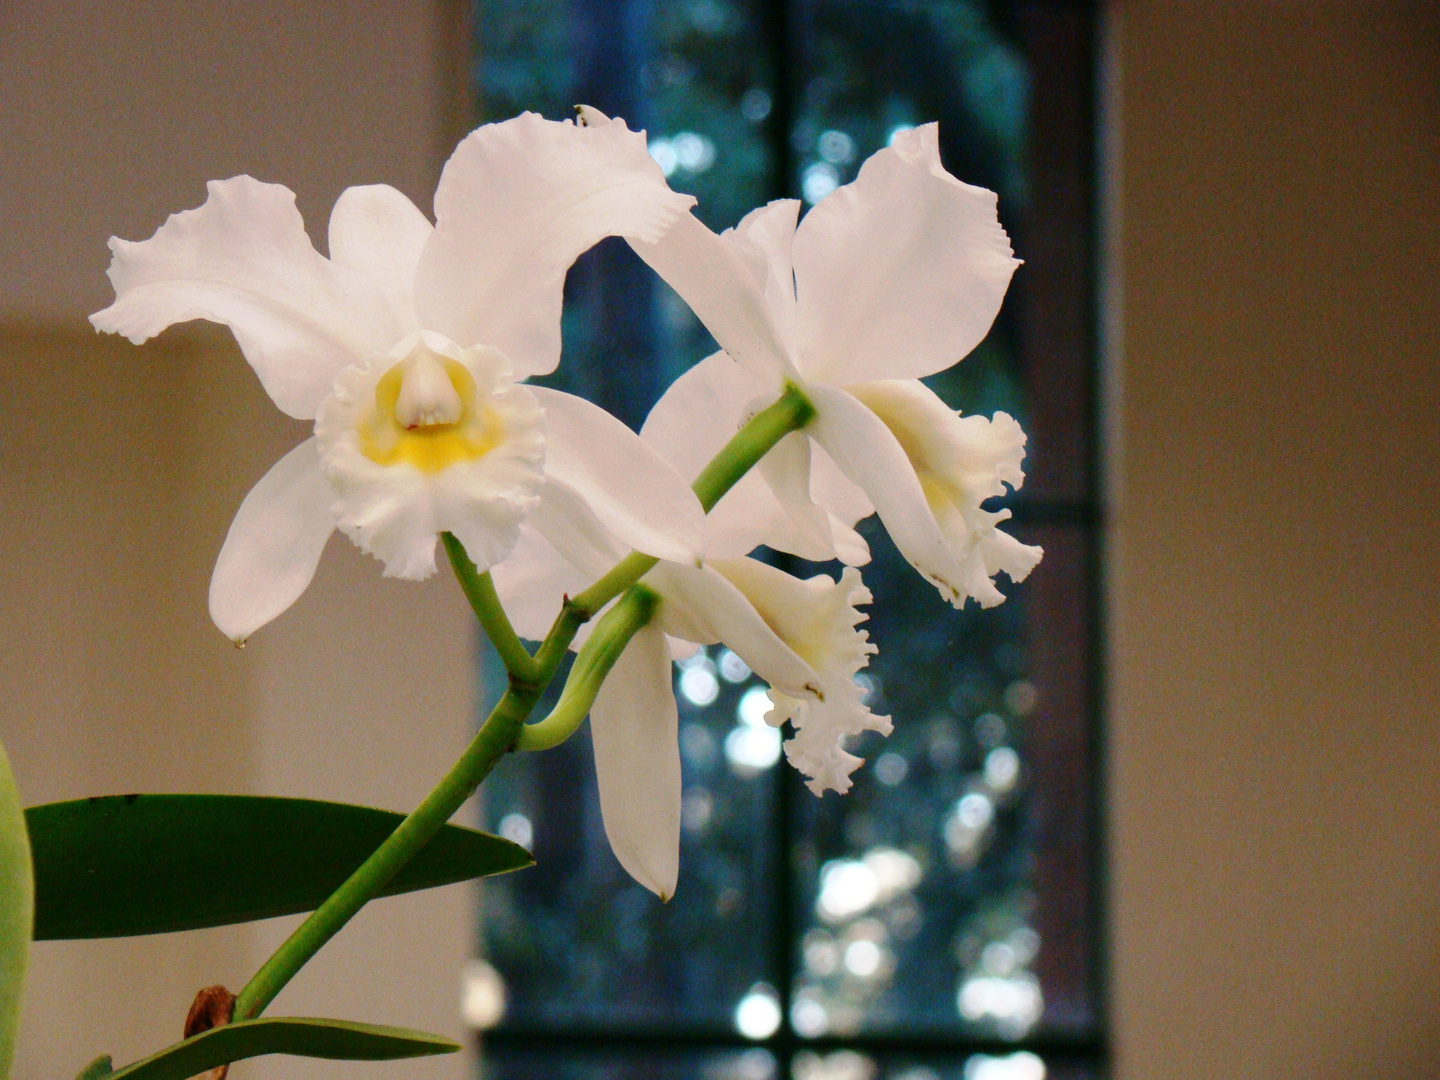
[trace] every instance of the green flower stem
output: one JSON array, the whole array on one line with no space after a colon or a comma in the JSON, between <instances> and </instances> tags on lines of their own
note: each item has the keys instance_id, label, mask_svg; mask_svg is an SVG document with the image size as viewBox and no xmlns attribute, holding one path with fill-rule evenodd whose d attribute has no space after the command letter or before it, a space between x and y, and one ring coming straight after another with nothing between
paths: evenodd
<instances>
[{"instance_id":1,"label":"green flower stem","mask_svg":"<svg viewBox=\"0 0 1440 1080\"><path fill-rule=\"evenodd\" d=\"M788 383L781 397L746 423L707 465L691 486L707 514L727 491L787 434L805 427L815 415L815 408L800 388ZM575 597L567 599L551 631L535 657L546 685L579 627L615 597L639 581L659 560L652 556L633 551L597 581ZM585 715L576 716L558 706L549 718L522 728L515 750L547 750L570 736Z\"/></svg>"},{"instance_id":2,"label":"green flower stem","mask_svg":"<svg viewBox=\"0 0 1440 1080\"><path fill-rule=\"evenodd\" d=\"M508 750L540 694L540 688L510 686L458 761L430 794L371 855L360 868L300 925L249 981L237 998L233 1014L237 1020L257 1017L297 972L433 838Z\"/></svg>"},{"instance_id":3,"label":"green flower stem","mask_svg":"<svg viewBox=\"0 0 1440 1080\"><path fill-rule=\"evenodd\" d=\"M602 618L582 648L567 678L558 703L545 719L523 727L515 745L516 750L544 750L560 744L570 737L590 711L601 686L632 637L651 620L659 601L658 595L642 584L631 587Z\"/></svg>"},{"instance_id":4,"label":"green flower stem","mask_svg":"<svg viewBox=\"0 0 1440 1080\"><path fill-rule=\"evenodd\" d=\"M441 537L458 581L509 675L523 682L532 683L538 681L540 667L517 636L499 600L492 577L488 571L479 572L459 539L447 530Z\"/></svg>"},{"instance_id":5,"label":"green flower stem","mask_svg":"<svg viewBox=\"0 0 1440 1080\"><path fill-rule=\"evenodd\" d=\"M489 573L479 573L456 539L445 533L446 548L468 599L507 667L511 684L457 763L430 794L371 855L277 950L240 992L233 1011L236 1019L256 1018L301 968L432 839L517 741L546 742L565 725L573 732L626 643L652 616L658 598L649 589L633 589L617 607L619 613L605 631L610 646L598 647L577 678L566 711L553 727L529 736L524 723L558 667L580 626L632 586L659 561L634 551L578 596L567 598L547 637L533 657L523 648L500 604ZM780 398L749 421L706 467L691 485L706 512L787 433L803 428L814 416L814 407L799 388L789 384Z\"/></svg>"},{"instance_id":6,"label":"green flower stem","mask_svg":"<svg viewBox=\"0 0 1440 1080\"><path fill-rule=\"evenodd\" d=\"M727 491L788 433L804 428L815 417L815 409L800 387L787 383L784 392L778 400L759 413L740 429L702 471L691 485L707 514Z\"/></svg>"}]
</instances>

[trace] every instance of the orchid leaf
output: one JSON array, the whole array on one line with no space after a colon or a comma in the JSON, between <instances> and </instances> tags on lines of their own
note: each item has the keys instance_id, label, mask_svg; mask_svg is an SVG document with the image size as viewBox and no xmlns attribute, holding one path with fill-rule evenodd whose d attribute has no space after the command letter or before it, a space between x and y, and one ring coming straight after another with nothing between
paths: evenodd
<instances>
[{"instance_id":1,"label":"orchid leaf","mask_svg":"<svg viewBox=\"0 0 1440 1080\"><path fill-rule=\"evenodd\" d=\"M458 1052L460 1046L447 1038L415 1030L328 1019L281 1017L263 1017L212 1028L114 1072L108 1070L109 1058L96 1059L79 1075L78 1080L185 1080L220 1065L269 1054L350 1060L393 1060Z\"/></svg>"},{"instance_id":2,"label":"orchid leaf","mask_svg":"<svg viewBox=\"0 0 1440 1080\"><path fill-rule=\"evenodd\" d=\"M34 911L34 885L26 822L12 772L4 748L0 745L0 1080L9 1076L13 1061Z\"/></svg>"},{"instance_id":3,"label":"orchid leaf","mask_svg":"<svg viewBox=\"0 0 1440 1080\"><path fill-rule=\"evenodd\" d=\"M326 899L404 819L399 814L365 807L303 799L208 795L126 795L43 805L25 811L35 859L35 939L118 937L210 927L308 911ZM531 856L515 843L471 829L446 825L379 895L394 895L530 866Z\"/></svg>"}]
</instances>

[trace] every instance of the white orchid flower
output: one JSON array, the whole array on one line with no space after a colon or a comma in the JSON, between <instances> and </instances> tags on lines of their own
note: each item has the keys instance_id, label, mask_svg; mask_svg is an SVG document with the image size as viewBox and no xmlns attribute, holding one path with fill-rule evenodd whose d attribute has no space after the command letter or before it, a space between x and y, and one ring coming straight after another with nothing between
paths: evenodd
<instances>
[{"instance_id":1,"label":"white orchid flower","mask_svg":"<svg viewBox=\"0 0 1440 1080\"><path fill-rule=\"evenodd\" d=\"M631 639L594 700L590 715L602 816L612 848L628 873L665 900L673 893L678 875L681 779L671 661L692 655L698 646L724 643L769 685L774 708L765 717L776 728L789 719L796 733L784 746L790 762L808 776L813 792L846 791L860 759L844 751L843 739L869 729L889 735L890 718L871 715L853 678L876 650L858 624L866 618L856 607L872 600L855 569L847 566L839 582L822 575L803 581L752 558L713 558L700 567L662 560L640 580L660 598L652 620ZM521 637L542 637L566 595L575 595L625 554L625 547L592 516L587 527L563 533L543 527L564 495L547 488L512 557L495 569L496 591ZM640 436L689 479L704 463L691 461L683 425L656 424L653 411ZM706 522L706 550L734 551L747 542L713 514ZM578 506L565 512L570 520L586 516ZM733 525L748 535L749 523L736 520ZM586 626L571 647L584 644Z\"/></svg>"},{"instance_id":2,"label":"white orchid flower","mask_svg":"<svg viewBox=\"0 0 1440 1080\"><path fill-rule=\"evenodd\" d=\"M868 555L851 527L872 503L901 553L958 608L968 596L989 607L1005 599L992 582L997 571L1022 581L1043 555L996 528L1010 513L984 511L981 502L1023 482L1024 434L1011 416L959 417L918 380L952 365L978 345L993 324L1017 262L997 218L995 194L957 181L940 164L937 128L933 123L902 133L863 165L856 180L827 196L798 223L798 202L773 201L718 237L688 213L656 244L632 238L632 246L687 301L724 350L698 365L669 388L676 419L688 424L696 455L714 453L752 412L774 400L787 382L800 386L817 411L805 434L788 436L759 466L769 499L756 483L736 487L711 513L726 519L743 518L752 524L741 536L813 559L837 557L856 566ZM831 464L864 495L836 484Z\"/></svg>"},{"instance_id":3,"label":"white orchid flower","mask_svg":"<svg viewBox=\"0 0 1440 1080\"><path fill-rule=\"evenodd\" d=\"M641 135L589 109L580 123L547 121L532 113L478 129L463 140L445 166L435 197L435 226L397 189L381 185L349 188L338 199L329 221L329 259L314 251L289 189L243 176L210 183L204 206L171 216L149 241L110 240L115 303L91 317L96 329L121 333L138 344L178 321L202 318L227 324L276 405L295 418L316 420L315 434L280 460L246 497L228 533L211 580L210 609L217 626L238 642L288 608L310 583L329 534L337 527L385 565L385 575L418 580L434 573L437 534L452 531L481 571L503 559L518 541L520 524L548 486L573 496L556 504L582 506L623 542L655 556L684 561L698 559L704 514L683 480L619 421L582 399L518 381L554 370L560 355L560 313L565 272L578 255L608 234L657 240L694 200L669 190Z\"/></svg>"}]
</instances>

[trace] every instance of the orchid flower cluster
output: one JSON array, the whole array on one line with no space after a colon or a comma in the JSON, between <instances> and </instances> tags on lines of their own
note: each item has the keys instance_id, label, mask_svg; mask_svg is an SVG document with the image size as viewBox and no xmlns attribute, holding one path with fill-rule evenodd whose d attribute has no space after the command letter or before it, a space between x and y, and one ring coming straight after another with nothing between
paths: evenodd
<instances>
[{"instance_id":1,"label":"orchid flower cluster","mask_svg":"<svg viewBox=\"0 0 1440 1080\"><path fill-rule=\"evenodd\" d=\"M111 241L115 301L91 320L139 344L172 324L200 317L228 325L272 400L289 416L314 422L314 433L275 464L243 501L218 557L210 589L210 614L223 633L241 643L301 597L334 529L382 562L386 576L416 580L435 574L441 544L509 674L511 685L439 801L426 801L434 833L502 753L557 745L590 716L604 825L615 855L633 877L664 899L675 892L682 789L671 662L721 642L770 685L769 724L792 727L785 753L815 793L847 791L860 760L845 747L861 731L890 732L891 719L871 713L855 677L876 650L861 627L871 595L860 578L871 553L855 525L876 512L902 555L953 605L1001 603L996 574L1022 581L1042 556L999 528L1009 513L983 504L1022 483L1025 434L1010 415L959 416L919 380L964 358L990 330L1017 262L997 217L996 195L957 181L941 165L935 124L903 132L801 219L796 200L770 202L718 236L691 213L695 199L670 190L641 133L584 106L575 121L553 122L529 113L470 133L445 166L434 201L435 224L394 188L378 185L345 190L330 215L328 259L312 247L289 189L243 176L210 184L205 205L173 216L145 242ZM564 275L581 253L606 236L621 236L687 302L721 347L670 386L637 434L589 401L527 382L558 367ZM844 566L839 576L795 577L754 556L762 548ZM578 653L551 715L526 722L567 649ZM256 1016L278 985L244 993L236 1015Z\"/></svg>"}]
</instances>

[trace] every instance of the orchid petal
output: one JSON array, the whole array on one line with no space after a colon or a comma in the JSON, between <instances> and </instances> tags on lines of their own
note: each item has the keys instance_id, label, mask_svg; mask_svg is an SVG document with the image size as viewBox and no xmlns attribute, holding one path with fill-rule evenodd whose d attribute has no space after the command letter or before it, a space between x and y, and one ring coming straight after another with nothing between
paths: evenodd
<instances>
[{"instance_id":1,"label":"orchid petal","mask_svg":"<svg viewBox=\"0 0 1440 1080\"><path fill-rule=\"evenodd\" d=\"M608 412L579 397L546 388L531 387L546 412L547 438L546 476L561 481L583 497L601 523L617 539L646 554L679 562L697 562L703 546L704 512L687 482L655 450Z\"/></svg>"},{"instance_id":2,"label":"orchid petal","mask_svg":"<svg viewBox=\"0 0 1440 1080\"><path fill-rule=\"evenodd\" d=\"M627 554L629 549L612 535L583 496L561 478L551 475L542 490L540 502L527 521L543 536L556 552L584 578L580 588L599 578Z\"/></svg>"},{"instance_id":3,"label":"orchid petal","mask_svg":"<svg viewBox=\"0 0 1440 1080\"><path fill-rule=\"evenodd\" d=\"M1022 467L1027 439L1019 424L1005 412L998 412L992 420L979 415L961 416L928 387L916 380L883 380L849 386L847 392L880 417L900 442L917 473L933 477L960 503L978 505L988 498L1005 495L1007 486L1018 489L1025 479Z\"/></svg>"},{"instance_id":4,"label":"orchid petal","mask_svg":"<svg viewBox=\"0 0 1440 1080\"><path fill-rule=\"evenodd\" d=\"M230 527L213 572L209 594L209 608L214 623L230 638L239 643L289 608L310 584L327 541L337 525L331 507L333 493L321 470L316 440L311 437L282 457L248 493Z\"/></svg>"},{"instance_id":5,"label":"orchid petal","mask_svg":"<svg viewBox=\"0 0 1440 1080\"><path fill-rule=\"evenodd\" d=\"M766 385L718 351L695 365L673 382L651 411L641 430L641 438L676 468L683 478L693 480L736 432L767 394ZM707 557L740 557L762 544L820 561L838 554L828 543L815 543L816 522L807 530L791 519L793 510L778 499L756 469L741 478L713 508L706 519L705 550ZM862 504L871 513L863 494L845 479L821 450L814 457L843 513ZM774 481L783 488L789 481L781 475ZM795 510L809 504L808 496ZM803 471L796 483L805 483Z\"/></svg>"},{"instance_id":6,"label":"orchid petal","mask_svg":"<svg viewBox=\"0 0 1440 1080\"><path fill-rule=\"evenodd\" d=\"M791 523L790 516L756 469L744 476L724 495L707 516L705 548L706 558L743 557L762 545L792 553L803 541Z\"/></svg>"},{"instance_id":7,"label":"orchid petal","mask_svg":"<svg viewBox=\"0 0 1440 1080\"><path fill-rule=\"evenodd\" d=\"M724 237L715 234L691 214L683 214L658 242L644 242L629 236L630 245L690 307L724 350L767 388L779 389L785 379L798 381L781 332L773 321L762 284L757 281L741 252Z\"/></svg>"},{"instance_id":8,"label":"orchid petal","mask_svg":"<svg viewBox=\"0 0 1440 1080\"><path fill-rule=\"evenodd\" d=\"M862 488L846 477L826 451L820 445L813 445L812 451L810 492L815 502L826 509L847 528L852 528L859 521L875 512L875 507Z\"/></svg>"},{"instance_id":9,"label":"orchid petal","mask_svg":"<svg viewBox=\"0 0 1440 1080\"><path fill-rule=\"evenodd\" d=\"M534 526L535 514L521 526L519 541L509 556L491 570L497 593L514 629L520 637L538 641L543 640L562 608L564 596L577 594L593 580L564 558L543 534Z\"/></svg>"},{"instance_id":10,"label":"orchid petal","mask_svg":"<svg viewBox=\"0 0 1440 1080\"><path fill-rule=\"evenodd\" d=\"M963 605L965 576L932 513L919 480L900 443L880 418L843 389L814 383L807 389L818 413L807 429L833 459L841 471L867 493L900 553L954 605Z\"/></svg>"},{"instance_id":11,"label":"orchid petal","mask_svg":"<svg viewBox=\"0 0 1440 1080\"><path fill-rule=\"evenodd\" d=\"M1017 262L997 217L996 194L958 182L940 164L936 124L929 124L898 135L893 146L877 152L863 165L856 180L827 196L802 220L795 239L794 260L798 294L797 337L801 369L807 379L842 384L888 377L915 378L945 369L963 358L986 336L1000 308Z\"/></svg>"},{"instance_id":12,"label":"orchid petal","mask_svg":"<svg viewBox=\"0 0 1440 1080\"><path fill-rule=\"evenodd\" d=\"M706 557L729 558L744 556L761 544L817 561L838 557L854 566L869 561L869 549L852 527L875 510L865 493L842 473L822 447L810 446L808 466L790 442L804 436L789 436L715 505L706 519ZM702 360L676 379L653 407L641 430L641 437L675 467L682 477L692 480L737 431L758 402L765 400L766 385L720 351ZM778 455L797 459L787 463L771 459ZM817 518L816 503L828 521ZM786 500L793 487L796 499Z\"/></svg>"},{"instance_id":13,"label":"orchid petal","mask_svg":"<svg viewBox=\"0 0 1440 1080\"><path fill-rule=\"evenodd\" d=\"M757 469L781 506L787 510L791 544L783 549L812 561L823 561L834 557L835 553L829 514L811 499L811 439L801 432L791 432L782 438L758 463Z\"/></svg>"},{"instance_id":14,"label":"orchid petal","mask_svg":"<svg viewBox=\"0 0 1440 1080\"><path fill-rule=\"evenodd\" d=\"M766 622L738 588L713 568L660 564L643 579L663 597L657 620L669 635L704 644L723 642L765 681L797 697L813 697L821 693L819 676Z\"/></svg>"},{"instance_id":15,"label":"orchid petal","mask_svg":"<svg viewBox=\"0 0 1440 1080\"><path fill-rule=\"evenodd\" d=\"M548 121L533 113L479 128L461 142L445 167L435 196L436 230L421 255L416 281L416 310L422 324L467 347L484 343L509 356L517 378L554 371L560 357L560 314L565 274L578 255L608 235L622 235L657 241L695 199L669 190L661 170L648 153L644 135L591 111L585 124Z\"/></svg>"},{"instance_id":16,"label":"orchid petal","mask_svg":"<svg viewBox=\"0 0 1440 1080\"><path fill-rule=\"evenodd\" d=\"M413 294L415 276L422 250L434 230L427 218L403 193L386 184L350 187L341 194L332 211L329 226L330 257L334 263L361 273L378 288L390 305L396 322L407 334L420 330L414 311Z\"/></svg>"},{"instance_id":17,"label":"orchid petal","mask_svg":"<svg viewBox=\"0 0 1440 1080\"><path fill-rule=\"evenodd\" d=\"M756 398L772 388L735 363L724 351L712 354L694 365L674 381L652 408L641 429L641 438L654 449L688 482L693 481L745 422L747 409Z\"/></svg>"},{"instance_id":18,"label":"orchid petal","mask_svg":"<svg viewBox=\"0 0 1440 1080\"><path fill-rule=\"evenodd\" d=\"M865 692L853 679L876 651L866 632L856 627L868 618L857 609L873 600L856 569L847 566L838 582L823 574L802 580L751 558L716 563L716 569L741 590L765 621L819 673L824 693L821 701L798 699L773 686L769 694L775 707L764 718L775 727L789 719L795 732L784 748L791 763L811 778L808 785L817 796L826 790L847 791L851 785L849 775L863 762L845 750L843 740L869 730L888 735L892 728L889 717L874 716L864 703Z\"/></svg>"},{"instance_id":19,"label":"orchid petal","mask_svg":"<svg viewBox=\"0 0 1440 1080\"><path fill-rule=\"evenodd\" d=\"M622 866L637 881L666 901L674 894L678 874L681 794L681 775L677 732L678 718L671 680L671 654L664 633L653 624L641 628L624 650L599 691L591 710L591 730L602 817L611 847Z\"/></svg>"},{"instance_id":20,"label":"orchid petal","mask_svg":"<svg viewBox=\"0 0 1440 1080\"><path fill-rule=\"evenodd\" d=\"M693 481L743 424L749 405L768 387L721 352L710 355L677 378L652 408L641 429L641 438L661 455L687 481ZM748 472L712 509L705 522L706 554L744 555L766 541L768 522L784 513L758 475Z\"/></svg>"},{"instance_id":21,"label":"orchid petal","mask_svg":"<svg viewBox=\"0 0 1440 1080\"><path fill-rule=\"evenodd\" d=\"M208 200L199 208L172 215L149 240L136 243L111 237L112 262L108 273L117 294L114 304L90 317L98 330L121 333L137 345L174 323L205 318L228 325L269 395L282 410L295 418L312 419L340 369L391 348L404 334L377 288L362 275L325 259L311 245L290 189L240 176L208 184Z\"/></svg>"},{"instance_id":22,"label":"orchid petal","mask_svg":"<svg viewBox=\"0 0 1440 1080\"><path fill-rule=\"evenodd\" d=\"M958 415L925 385L915 380L886 380L850 386L852 395L881 419L903 448L920 481L935 519L964 571L966 592L988 608L1005 600L991 579L1002 570L1014 581L1022 581L1041 559L1042 549L1020 543L996 527L1010 516L1008 509L996 512L982 510L982 503L1024 483L1022 466L1026 437L1018 422L1002 411L991 418Z\"/></svg>"},{"instance_id":23,"label":"orchid petal","mask_svg":"<svg viewBox=\"0 0 1440 1080\"><path fill-rule=\"evenodd\" d=\"M746 263L763 293L769 313L786 347L786 356L793 356L796 306L795 280L792 249L797 227L800 201L780 198L750 212L732 229L722 234Z\"/></svg>"}]
</instances>

